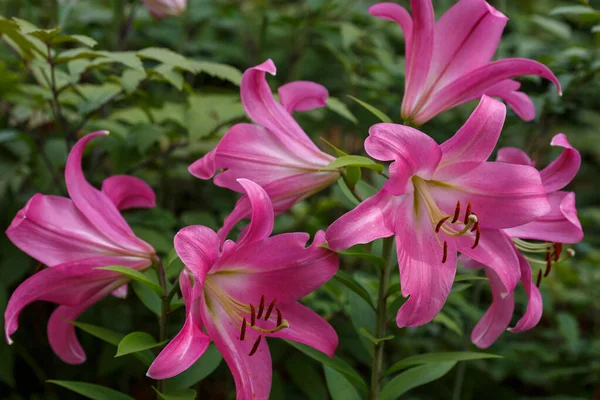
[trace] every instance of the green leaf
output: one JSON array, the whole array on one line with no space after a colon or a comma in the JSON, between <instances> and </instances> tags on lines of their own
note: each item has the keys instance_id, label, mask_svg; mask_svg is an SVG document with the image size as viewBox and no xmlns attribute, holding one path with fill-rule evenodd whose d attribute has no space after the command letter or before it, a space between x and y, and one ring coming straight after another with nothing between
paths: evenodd
<instances>
[{"instance_id":1,"label":"green leaf","mask_svg":"<svg viewBox=\"0 0 600 400\"><path fill-rule=\"evenodd\" d=\"M173 69L173 65L163 64L152 70L155 72L165 80L177 89L181 91L183 88L184 79L181 73Z\"/></svg>"},{"instance_id":2,"label":"green leaf","mask_svg":"<svg viewBox=\"0 0 600 400\"><path fill-rule=\"evenodd\" d=\"M125 336L124 334L117 332L101 327L93 325L75 321L69 321L71 324L88 333L117 347L121 341ZM149 366L152 362L154 358L153 354L149 351L143 351L134 354L134 356L144 363L145 365Z\"/></svg>"},{"instance_id":3,"label":"green leaf","mask_svg":"<svg viewBox=\"0 0 600 400\"><path fill-rule=\"evenodd\" d=\"M121 76L122 77L118 80L126 93L129 94L133 93L139 86L142 81L146 78L146 74L147 73L132 69L126 69Z\"/></svg>"},{"instance_id":4,"label":"green leaf","mask_svg":"<svg viewBox=\"0 0 600 400\"><path fill-rule=\"evenodd\" d=\"M168 66L177 67L190 72L196 73L197 69L194 65L193 61L189 60L183 56L166 48L150 47L141 50L137 52L137 55L142 58L152 59L160 62Z\"/></svg>"},{"instance_id":5,"label":"green leaf","mask_svg":"<svg viewBox=\"0 0 600 400\"><path fill-rule=\"evenodd\" d=\"M436 353L429 353L412 356L402 359L391 366L385 373L386 376L415 365L437 363L454 362L483 359L498 358L502 358L501 356L489 353L471 352L440 352Z\"/></svg>"},{"instance_id":6,"label":"green leaf","mask_svg":"<svg viewBox=\"0 0 600 400\"><path fill-rule=\"evenodd\" d=\"M133 290L136 295L148 309L158 316L160 316L162 303L160 296L146 286L134 281L131 286Z\"/></svg>"},{"instance_id":7,"label":"green leaf","mask_svg":"<svg viewBox=\"0 0 600 400\"><path fill-rule=\"evenodd\" d=\"M323 138L319 138L334 150L338 156L338 157L343 156L347 156L348 154L342 150L338 148L334 145L325 139Z\"/></svg>"},{"instance_id":8,"label":"green leaf","mask_svg":"<svg viewBox=\"0 0 600 400\"><path fill-rule=\"evenodd\" d=\"M159 346L161 346L168 341L158 342L151 336L147 333L143 332L134 332L125 336L118 344L117 352L115 357L119 357L125 355L138 352Z\"/></svg>"},{"instance_id":9,"label":"green leaf","mask_svg":"<svg viewBox=\"0 0 600 400\"><path fill-rule=\"evenodd\" d=\"M105 267L100 267L96 269L107 270L117 272L122 274L144 285L155 292L157 295L162 296L163 294L163 290L161 286L151 280L146 276L142 273L132 268L125 267L121 266L109 266Z\"/></svg>"},{"instance_id":10,"label":"green leaf","mask_svg":"<svg viewBox=\"0 0 600 400\"><path fill-rule=\"evenodd\" d=\"M382 389L380 399L383 400L395 400L408 391L416 387L421 386L436 380L442 377L447 373L455 366L456 362L443 362L445 363L427 364L412 368L400 374L387 383Z\"/></svg>"},{"instance_id":11,"label":"green leaf","mask_svg":"<svg viewBox=\"0 0 600 400\"><path fill-rule=\"evenodd\" d=\"M334 279L342 284L362 298L364 300L371 306L371 308L375 309L371 297L364 287L354 280L352 276L348 273L342 270L338 270L338 271L334 277Z\"/></svg>"},{"instance_id":12,"label":"green leaf","mask_svg":"<svg viewBox=\"0 0 600 400\"><path fill-rule=\"evenodd\" d=\"M392 121L393 120L384 113L378 109L371 105L361 100L350 95L347 96L362 106L373 114L383 122L387 123L391 123Z\"/></svg>"},{"instance_id":13,"label":"green leaf","mask_svg":"<svg viewBox=\"0 0 600 400\"><path fill-rule=\"evenodd\" d=\"M170 391L190 387L195 385L203 379L207 377L214 372L223 360L222 356L214 344L211 344L202 356L188 369L176 376L165 380L165 388Z\"/></svg>"},{"instance_id":14,"label":"green leaf","mask_svg":"<svg viewBox=\"0 0 600 400\"><path fill-rule=\"evenodd\" d=\"M324 365L323 367L327 385L332 400L362 400L360 395L350 381L341 373L336 370Z\"/></svg>"},{"instance_id":15,"label":"green leaf","mask_svg":"<svg viewBox=\"0 0 600 400\"><path fill-rule=\"evenodd\" d=\"M327 101L327 108L341 116L354 123L354 124L358 124L358 119L354 116L350 110L340 99L333 97L329 97Z\"/></svg>"},{"instance_id":16,"label":"green leaf","mask_svg":"<svg viewBox=\"0 0 600 400\"><path fill-rule=\"evenodd\" d=\"M588 6L580 5L573 5L569 6L563 6L557 7L550 11L549 15L554 16L564 16L562 15L570 16L593 15L597 15L598 11Z\"/></svg>"},{"instance_id":17,"label":"green leaf","mask_svg":"<svg viewBox=\"0 0 600 400\"><path fill-rule=\"evenodd\" d=\"M48 380L47 382L61 386L90 399L99 400L135 400L134 398L112 389L99 385L82 382L57 380Z\"/></svg>"},{"instance_id":18,"label":"green leaf","mask_svg":"<svg viewBox=\"0 0 600 400\"><path fill-rule=\"evenodd\" d=\"M124 334L117 332L101 327L90 324L74 321L68 321L73 325L86 332L92 335L113 345L117 346L124 336Z\"/></svg>"},{"instance_id":19,"label":"green leaf","mask_svg":"<svg viewBox=\"0 0 600 400\"><path fill-rule=\"evenodd\" d=\"M439 312L433 320L433 322L442 324L443 325L456 333L460 336L464 335L463 334L462 330L457 323L445 314L443 312Z\"/></svg>"},{"instance_id":20,"label":"green leaf","mask_svg":"<svg viewBox=\"0 0 600 400\"><path fill-rule=\"evenodd\" d=\"M237 86L239 86L241 82L242 74L238 69L229 65L219 63L203 61L193 61L195 67L199 73L205 73L211 76L228 81L232 83Z\"/></svg>"},{"instance_id":21,"label":"green leaf","mask_svg":"<svg viewBox=\"0 0 600 400\"><path fill-rule=\"evenodd\" d=\"M561 312L557 314L558 331L563 337L565 339L568 350L572 353L577 353L579 350L580 335L578 323L577 319L572 315L565 312Z\"/></svg>"},{"instance_id":22,"label":"green leaf","mask_svg":"<svg viewBox=\"0 0 600 400\"><path fill-rule=\"evenodd\" d=\"M344 361L338 357L330 358L323 353L308 346L292 341L284 340L290 345L301 351L305 354L325 365L345 375L351 382L365 393L367 392L367 386L360 374Z\"/></svg>"},{"instance_id":23,"label":"green leaf","mask_svg":"<svg viewBox=\"0 0 600 400\"><path fill-rule=\"evenodd\" d=\"M571 27L567 24L561 21L539 15L534 15L530 18L532 22L539 27L561 39L565 40L569 40L571 36L572 32Z\"/></svg>"},{"instance_id":24,"label":"green leaf","mask_svg":"<svg viewBox=\"0 0 600 400\"><path fill-rule=\"evenodd\" d=\"M131 51L125 52L115 52L101 51L97 51L96 54L100 56L103 56L115 62L120 63L128 67L141 72L144 72L144 68L142 62L137 56L136 52Z\"/></svg>"},{"instance_id":25,"label":"green leaf","mask_svg":"<svg viewBox=\"0 0 600 400\"><path fill-rule=\"evenodd\" d=\"M52 40L52 44L56 44L68 42L77 42L84 45L88 47L94 47L97 45L97 41L92 38L88 36L82 35L59 35Z\"/></svg>"},{"instance_id":26,"label":"green leaf","mask_svg":"<svg viewBox=\"0 0 600 400\"><path fill-rule=\"evenodd\" d=\"M383 172L384 168L383 165L377 163L371 159L367 157L352 155L340 156L322 169L336 169L349 166L353 166L375 170L379 173Z\"/></svg>"},{"instance_id":27,"label":"green leaf","mask_svg":"<svg viewBox=\"0 0 600 400\"><path fill-rule=\"evenodd\" d=\"M245 112L238 95L228 94L196 94L189 97L189 107L186 122L190 139L193 141L200 139L212 133L218 128L235 119L240 118L245 116Z\"/></svg>"},{"instance_id":28,"label":"green leaf","mask_svg":"<svg viewBox=\"0 0 600 400\"><path fill-rule=\"evenodd\" d=\"M153 387L153 388L161 399L166 400L194 400L196 397L196 391L192 389L182 389L161 393L157 389Z\"/></svg>"},{"instance_id":29,"label":"green leaf","mask_svg":"<svg viewBox=\"0 0 600 400\"><path fill-rule=\"evenodd\" d=\"M372 254L366 251L360 246L354 246L346 250L336 251L340 255L359 258L369 262L381 268L385 267L385 260L381 257Z\"/></svg>"},{"instance_id":30,"label":"green leaf","mask_svg":"<svg viewBox=\"0 0 600 400\"><path fill-rule=\"evenodd\" d=\"M394 335L389 335L385 337L381 338L377 338L372 335L365 327L361 327L359 330L360 334L368 339L375 345L379 344L381 342L389 340L393 340L395 338Z\"/></svg>"},{"instance_id":31,"label":"green leaf","mask_svg":"<svg viewBox=\"0 0 600 400\"><path fill-rule=\"evenodd\" d=\"M111 83L104 83L106 84L98 85L84 84L76 86L77 91L87 100L80 103L77 106L78 111L83 114L88 114L97 110L110 101L122 91L121 87L119 85Z\"/></svg>"}]
</instances>

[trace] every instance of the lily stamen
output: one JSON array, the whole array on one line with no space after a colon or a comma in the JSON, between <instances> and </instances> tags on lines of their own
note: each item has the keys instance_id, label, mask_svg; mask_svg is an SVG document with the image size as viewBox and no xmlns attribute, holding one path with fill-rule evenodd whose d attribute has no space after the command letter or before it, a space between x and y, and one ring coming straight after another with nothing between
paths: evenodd
<instances>
[{"instance_id":1,"label":"lily stamen","mask_svg":"<svg viewBox=\"0 0 600 400\"><path fill-rule=\"evenodd\" d=\"M258 311L257 317L259 320L262 316L264 309L265 299L263 294L261 297L261 298Z\"/></svg>"},{"instance_id":2,"label":"lily stamen","mask_svg":"<svg viewBox=\"0 0 600 400\"><path fill-rule=\"evenodd\" d=\"M257 350L262 338L262 336L258 336L258 338L255 342L249 354L249 356L251 356L256 353Z\"/></svg>"},{"instance_id":3,"label":"lily stamen","mask_svg":"<svg viewBox=\"0 0 600 400\"><path fill-rule=\"evenodd\" d=\"M273 299L268 308L264 319L266 322L269 318L275 305L276 299Z\"/></svg>"},{"instance_id":4,"label":"lily stamen","mask_svg":"<svg viewBox=\"0 0 600 400\"><path fill-rule=\"evenodd\" d=\"M467 224L471 215L472 215L471 210L472 205L470 201L469 201L466 209L465 214L464 224Z\"/></svg>"},{"instance_id":5,"label":"lily stamen","mask_svg":"<svg viewBox=\"0 0 600 400\"><path fill-rule=\"evenodd\" d=\"M476 222L474 227L476 231L475 239L474 243L471 248L474 249L478 246L480 239L481 233L480 228L478 222Z\"/></svg>"},{"instance_id":6,"label":"lily stamen","mask_svg":"<svg viewBox=\"0 0 600 400\"><path fill-rule=\"evenodd\" d=\"M243 321L241 329L240 340L241 341L245 340L246 330L247 323L246 318L244 318Z\"/></svg>"},{"instance_id":7,"label":"lily stamen","mask_svg":"<svg viewBox=\"0 0 600 400\"><path fill-rule=\"evenodd\" d=\"M251 304L250 303L251 317L251 326L254 327L256 322L256 318L255 307Z\"/></svg>"},{"instance_id":8,"label":"lily stamen","mask_svg":"<svg viewBox=\"0 0 600 400\"><path fill-rule=\"evenodd\" d=\"M552 265L552 255L550 251L548 251L546 255L546 263L547 263L545 271L543 276L544 278L548 276L551 271Z\"/></svg>"},{"instance_id":9,"label":"lily stamen","mask_svg":"<svg viewBox=\"0 0 600 400\"><path fill-rule=\"evenodd\" d=\"M282 316L281 312L277 307L276 311L277 313L277 324L278 326L282 324Z\"/></svg>"},{"instance_id":10,"label":"lily stamen","mask_svg":"<svg viewBox=\"0 0 600 400\"><path fill-rule=\"evenodd\" d=\"M457 201L457 202L454 215L452 220L451 223L455 223L458 219L460 212L461 204L460 206L460 201Z\"/></svg>"},{"instance_id":11,"label":"lily stamen","mask_svg":"<svg viewBox=\"0 0 600 400\"><path fill-rule=\"evenodd\" d=\"M542 272L541 268L538 272L537 280L536 285L539 289L541 283L542 277Z\"/></svg>"},{"instance_id":12,"label":"lily stamen","mask_svg":"<svg viewBox=\"0 0 600 400\"><path fill-rule=\"evenodd\" d=\"M442 263L445 263L447 259L448 251L448 246L447 241L444 241L443 248L443 252Z\"/></svg>"},{"instance_id":13,"label":"lily stamen","mask_svg":"<svg viewBox=\"0 0 600 400\"><path fill-rule=\"evenodd\" d=\"M450 217L451 216L447 216L443 218L437 223L435 230L436 233L440 233L439 232L442 226Z\"/></svg>"}]
</instances>

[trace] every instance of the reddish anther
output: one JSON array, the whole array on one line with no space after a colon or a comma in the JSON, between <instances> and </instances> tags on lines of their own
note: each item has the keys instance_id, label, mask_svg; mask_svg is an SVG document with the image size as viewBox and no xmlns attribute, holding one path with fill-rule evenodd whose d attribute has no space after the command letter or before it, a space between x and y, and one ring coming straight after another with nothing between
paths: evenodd
<instances>
[{"instance_id":1,"label":"reddish anther","mask_svg":"<svg viewBox=\"0 0 600 400\"><path fill-rule=\"evenodd\" d=\"M277 318L277 326L279 326L281 325L283 320L281 312L278 308L276 308Z\"/></svg>"},{"instance_id":2,"label":"reddish anther","mask_svg":"<svg viewBox=\"0 0 600 400\"><path fill-rule=\"evenodd\" d=\"M554 243L554 261L556 262L558 261L563 249L563 244L561 243Z\"/></svg>"},{"instance_id":3,"label":"reddish anther","mask_svg":"<svg viewBox=\"0 0 600 400\"><path fill-rule=\"evenodd\" d=\"M255 326L256 320L256 316L255 307L251 304L250 303L251 315L251 326Z\"/></svg>"},{"instance_id":4,"label":"reddish anther","mask_svg":"<svg viewBox=\"0 0 600 400\"><path fill-rule=\"evenodd\" d=\"M475 240L471 248L474 249L478 246L480 239L481 233L480 228L478 223L475 223L476 228L475 236Z\"/></svg>"},{"instance_id":5,"label":"reddish anther","mask_svg":"<svg viewBox=\"0 0 600 400\"><path fill-rule=\"evenodd\" d=\"M276 299L273 299L268 308L267 309L266 314L264 318L264 319L266 322L269 318L275 305Z\"/></svg>"},{"instance_id":6,"label":"reddish anther","mask_svg":"<svg viewBox=\"0 0 600 400\"><path fill-rule=\"evenodd\" d=\"M471 215L471 209L472 205L469 201L465 212L464 224L466 225L467 224L469 220L469 216Z\"/></svg>"},{"instance_id":7,"label":"reddish anther","mask_svg":"<svg viewBox=\"0 0 600 400\"><path fill-rule=\"evenodd\" d=\"M260 335L254 344L249 354L249 356L251 356L255 354L258 348L262 338Z\"/></svg>"},{"instance_id":8,"label":"reddish anther","mask_svg":"<svg viewBox=\"0 0 600 400\"><path fill-rule=\"evenodd\" d=\"M245 339L247 323L246 317L245 319L244 317L241 329L240 340L243 341Z\"/></svg>"},{"instance_id":9,"label":"reddish anther","mask_svg":"<svg viewBox=\"0 0 600 400\"><path fill-rule=\"evenodd\" d=\"M542 277L542 272L541 268L538 272L537 280L536 285L539 289L541 283Z\"/></svg>"},{"instance_id":10,"label":"reddish anther","mask_svg":"<svg viewBox=\"0 0 600 400\"><path fill-rule=\"evenodd\" d=\"M265 300L264 295L262 295L261 298L258 311L257 317L259 320L262 316L264 310Z\"/></svg>"},{"instance_id":11,"label":"reddish anther","mask_svg":"<svg viewBox=\"0 0 600 400\"><path fill-rule=\"evenodd\" d=\"M551 271L552 265L552 258L551 253L549 250L546 254L546 267L545 271L543 275L545 277L547 277Z\"/></svg>"},{"instance_id":12,"label":"reddish anther","mask_svg":"<svg viewBox=\"0 0 600 400\"><path fill-rule=\"evenodd\" d=\"M451 222L454 223L457 221L460 213L460 207L461 209L460 201L457 201L457 202L453 218Z\"/></svg>"},{"instance_id":13,"label":"reddish anther","mask_svg":"<svg viewBox=\"0 0 600 400\"><path fill-rule=\"evenodd\" d=\"M442 263L445 263L447 259L448 251L448 246L447 241L444 241L443 250L443 254Z\"/></svg>"},{"instance_id":14,"label":"reddish anther","mask_svg":"<svg viewBox=\"0 0 600 400\"><path fill-rule=\"evenodd\" d=\"M448 216L441 219L436 226L435 231L436 233L440 233L439 232L442 226L450 217L451 216Z\"/></svg>"}]
</instances>

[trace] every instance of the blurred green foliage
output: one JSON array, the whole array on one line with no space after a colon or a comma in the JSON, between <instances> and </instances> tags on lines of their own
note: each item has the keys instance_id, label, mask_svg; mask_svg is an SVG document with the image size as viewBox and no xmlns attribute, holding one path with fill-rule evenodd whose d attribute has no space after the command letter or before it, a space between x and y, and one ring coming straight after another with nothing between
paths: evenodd
<instances>
[{"instance_id":1,"label":"blurred green foliage","mask_svg":"<svg viewBox=\"0 0 600 400\"><path fill-rule=\"evenodd\" d=\"M4 0L0 5L0 14L23 22L0 21L0 141L0 219L3 230L33 193L66 194L62 175L68 149L80 134L103 128L113 132L85 157L87 179L98 186L106 176L122 173L134 174L150 183L159 197L157 209L126 212L126 217L138 235L152 244L164 258L171 252L174 233L185 225L202 224L216 229L235 203L236 194L191 177L186 166L211 149L230 125L245 118L238 96L239 72L272 57L279 69L276 77L268 78L273 87L295 79L312 80L327 86L332 97L329 107L297 116L307 133L328 152L320 137L350 154L360 154L369 126L379 120L348 95L377 107L397 123L403 90L403 36L395 24L372 18L366 11L371 2L363 0L298 0L294 1L190 0L186 14L155 22L138 0ZM523 88L536 103L537 119L531 123L522 122L510 110L500 144L525 148L542 167L557 154L549 145L552 135L563 131L584 156L580 173L568 189L575 190L586 239L575 247L577 256L556 267L541 287L544 298L544 315L538 327L524 334L505 334L488 351L503 357L458 363L423 364L416 375L442 378L402 395L411 399L587 399L600 397L600 229L598 177L600 164L600 1L498 0L490 2L510 18L497 57L515 56L536 59L550 66L562 82L565 94L560 99L545 81L525 77ZM108 298L84 314L79 321L118 332L114 344L97 339L109 333L81 325L80 338L89 358L83 366L67 366L51 353L44 330L53 305L34 303L23 312L13 346L0 342L0 399L63 399L79 397L63 388L45 382L50 379L87 382L111 387L138 399L155 397L144 363L129 355L114 358L117 343L127 333L141 331L156 335L155 295L144 286L136 283L127 301ZM367 300L375 298L377 265L372 260L342 256L344 273L305 299L307 304L331 321L341 337L335 363L325 366L283 341L270 341L274 366L272 399L359 399L363 394L347 368L368 377L375 315ZM419 328L397 330L392 320L402 300L396 287L389 306L391 339L386 342L387 367L405 357L429 352L478 351L469 341L470 331L492 299L485 280L457 282L446 306L435 322ZM299 204L276 220L276 231L303 230L314 234L353 206L337 187ZM233 379L214 348L189 371L168 384L173 390L193 386L199 398L234 399ZM0 240L0 310L15 287L34 272L36 263L2 236ZM468 104L443 114L421 128L438 140L448 139L466 119L474 105ZM178 331L185 316L180 309L171 315L170 337ZM437 15L449 8L453 0L435 0ZM21 42L14 32L25 29L33 39ZM364 169L367 180L379 185L376 175ZM525 293L518 291L518 310L523 310ZM171 278L179 270L174 262Z\"/></svg>"}]
</instances>

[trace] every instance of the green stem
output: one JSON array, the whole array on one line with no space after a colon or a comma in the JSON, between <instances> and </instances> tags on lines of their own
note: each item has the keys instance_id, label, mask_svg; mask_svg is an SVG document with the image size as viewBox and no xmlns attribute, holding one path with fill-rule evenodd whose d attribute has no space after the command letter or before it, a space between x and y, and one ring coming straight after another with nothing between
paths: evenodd
<instances>
[{"instance_id":1,"label":"green stem","mask_svg":"<svg viewBox=\"0 0 600 400\"><path fill-rule=\"evenodd\" d=\"M393 254L393 243L394 237L384 238L383 247L383 256L385 260L385 265L380 277L378 298L376 310L376 315L375 338L383 338L385 334L387 318L386 312L387 308L387 290L389 285ZM374 346L374 349L371 372L371 385L369 395L369 400L379 400L380 396L380 382L382 378L382 374L384 347L385 341L381 341Z\"/></svg>"},{"instance_id":2,"label":"green stem","mask_svg":"<svg viewBox=\"0 0 600 400\"><path fill-rule=\"evenodd\" d=\"M162 342L167 340L168 317L170 310L170 302L174 294L174 288L170 291L167 290L167 285L166 272L160 259L157 256L155 265L160 285L163 291L161 306L161 313L159 317L159 341ZM164 380L157 380L157 390L162 393L164 390ZM160 395L156 398L160 399Z\"/></svg>"}]
</instances>

